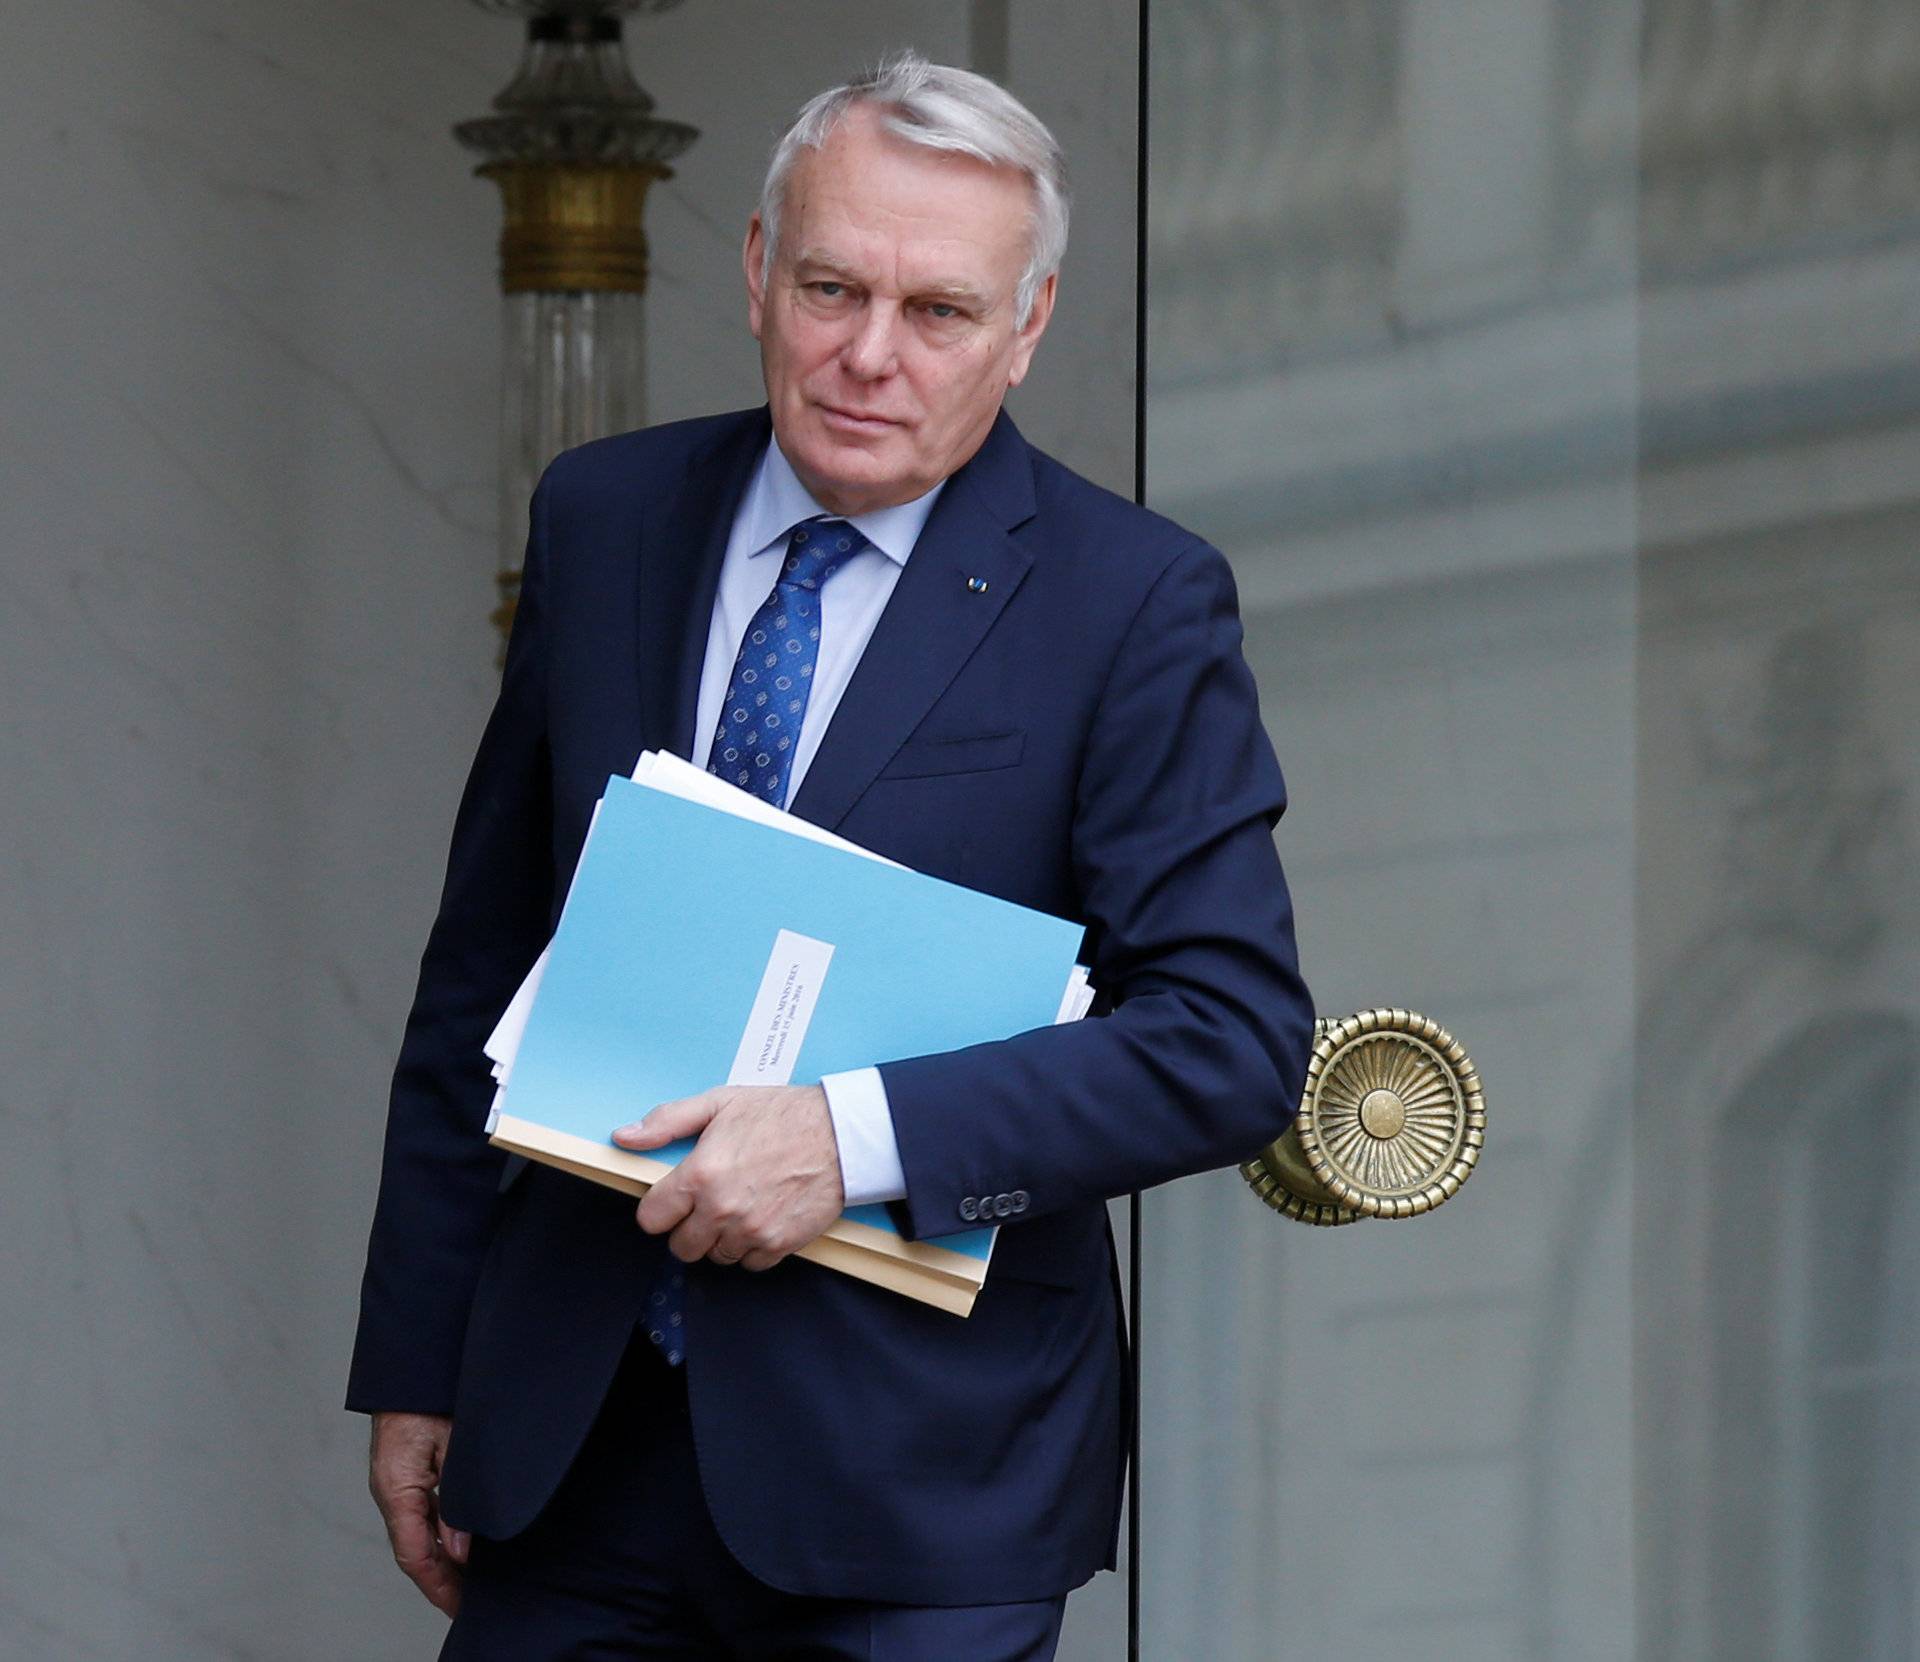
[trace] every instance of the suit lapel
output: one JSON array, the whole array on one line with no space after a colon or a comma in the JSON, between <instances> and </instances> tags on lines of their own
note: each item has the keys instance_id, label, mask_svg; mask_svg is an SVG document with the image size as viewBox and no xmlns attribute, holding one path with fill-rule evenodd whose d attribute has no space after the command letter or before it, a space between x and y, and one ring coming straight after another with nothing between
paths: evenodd
<instances>
[{"instance_id":1,"label":"suit lapel","mask_svg":"<svg viewBox=\"0 0 1920 1662\"><path fill-rule=\"evenodd\" d=\"M734 515L771 430L764 407L724 426L690 462L677 490L661 494L643 515L638 562L637 666L639 679L642 749L667 750L691 758L699 682L713 601Z\"/></svg>"},{"instance_id":2,"label":"suit lapel","mask_svg":"<svg viewBox=\"0 0 1920 1662\"><path fill-rule=\"evenodd\" d=\"M1003 411L979 452L951 478L915 546L793 801L793 812L826 828L837 826L945 691L996 621L1029 569L1030 558L1007 533L1034 514L1031 462L1025 442Z\"/></svg>"}]
</instances>

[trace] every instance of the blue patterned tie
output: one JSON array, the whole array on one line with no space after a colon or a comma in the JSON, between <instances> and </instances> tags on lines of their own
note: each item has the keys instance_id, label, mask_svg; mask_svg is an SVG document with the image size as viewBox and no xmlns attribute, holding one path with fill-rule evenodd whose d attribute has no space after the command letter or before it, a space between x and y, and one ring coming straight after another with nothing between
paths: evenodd
<instances>
[{"instance_id":1,"label":"blue patterned tie","mask_svg":"<svg viewBox=\"0 0 1920 1662\"><path fill-rule=\"evenodd\" d=\"M817 663L820 634L820 589L837 570L870 544L860 532L842 520L808 520L794 529L773 588L748 624L731 674L707 764L708 771L774 805L784 806L795 752ZM648 1298L647 1335L673 1367L685 1358L685 1270L670 1254Z\"/></svg>"},{"instance_id":2,"label":"blue patterned tie","mask_svg":"<svg viewBox=\"0 0 1920 1662\"><path fill-rule=\"evenodd\" d=\"M708 771L774 805L784 806L791 767L817 663L820 632L820 588L837 570L869 544L852 525L840 520L812 520L795 527L774 586L747 626L730 678L707 765Z\"/></svg>"}]
</instances>

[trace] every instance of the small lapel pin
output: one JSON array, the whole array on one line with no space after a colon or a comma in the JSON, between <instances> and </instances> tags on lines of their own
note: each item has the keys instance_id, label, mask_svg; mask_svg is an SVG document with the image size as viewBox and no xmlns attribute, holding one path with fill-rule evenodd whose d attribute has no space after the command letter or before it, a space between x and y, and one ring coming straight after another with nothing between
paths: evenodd
<instances>
[{"instance_id":1,"label":"small lapel pin","mask_svg":"<svg viewBox=\"0 0 1920 1662\"><path fill-rule=\"evenodd\" d=\"M987 592L989 586L987 580L978 576L968 576L967 581L967 586L970 592L978 594L983 594Z\"/></svg>"}]
</instances>

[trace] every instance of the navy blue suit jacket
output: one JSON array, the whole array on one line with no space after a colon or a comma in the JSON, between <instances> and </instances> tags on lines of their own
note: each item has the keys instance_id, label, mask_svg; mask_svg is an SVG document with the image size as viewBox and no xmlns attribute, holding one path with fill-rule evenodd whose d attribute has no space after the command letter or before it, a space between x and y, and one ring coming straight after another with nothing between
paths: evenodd
<instances>
[{"instance_id":1,"label":"navy blue suit jacket","mask_svg":"<svg viewBox=\"0 0 1920 1662\"><path fill-rule=\"evenodd\" d=\"M1261 725L1226 561L1180 528L1081 479L1026 444L1005 414L939 499L794 801L793 811L915 868L1081 922L1103 1014L992 1044L882 1066L909 1193L895 1210L906 1233L923 1239L971 1227L963 1201L1025 1190L1028 1210L1005 1226L973 1316L959 1319L794 1259L760 1275L699 1263L689 1276L687 1384L703 1483L723 1539L751 1572L790 1592L923 1604L995 1603L1056 1595L1113 1561L1129 1418L1122 1318L1106 1199L1245 1157L1283 1129L1299 1097L1313 1024L1271 829L1284 807L1283 780ZM454 1415L441 1501L452 1523L494 1537L522 1530L551 1495L602 1401L662 1251L620 1195L538 1166L502 1189L503 1161L481 1134L492 1090L482 1040L552 930L598 795L648 747L689 755L708 615L733 512L770 431L765 409L632 432L562 454L536 489L519 607L501 689L458 810L445 887L397 1065L348 1406Z\"/></svg>"}]
</instances>

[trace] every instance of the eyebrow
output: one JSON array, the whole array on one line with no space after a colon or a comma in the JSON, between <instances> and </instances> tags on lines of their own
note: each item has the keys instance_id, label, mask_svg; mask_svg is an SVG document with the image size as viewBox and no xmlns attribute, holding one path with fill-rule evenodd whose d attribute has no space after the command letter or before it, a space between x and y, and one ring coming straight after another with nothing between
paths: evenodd
<instances>
[{"instance_id":1,"label":"eyebrow","mask_svg":"<svg viewBox=\"0 0 1920 1662\"><path fill-rule=\"evenodd\" d=\"M795 271L823 272L855 283L862 282L854 273L829 254L820 251L808 250L799 254L793 262Z\"/></svg>"},{"instance_id":2,"label":"eyebrow","mask_svg":"<svg viewBox=\"0 0 1920 1662\"><path fill-rule=\"evenodd\" d=\"M845 266L832 255L820 250L804 250L794 260L794 272L801 275L822 275L863 288L870 286L866 280ZM937 283L910 291L912 299L954 304L981 311L987 310L991 302L979 291L961 283Z\"/></svg>"},{"instance_id":3,"label":"eyebrow","mask_svg":"<svg viewBox=\"0 0 1920 1662\"><path fill-rule=\"evenodd\" d=\"M988 309L990 303L985 296L970 288L959 285L937 285L914 291L914 298L923 301L946 302L981 311Z\"/></svg>"}]
</instances>

